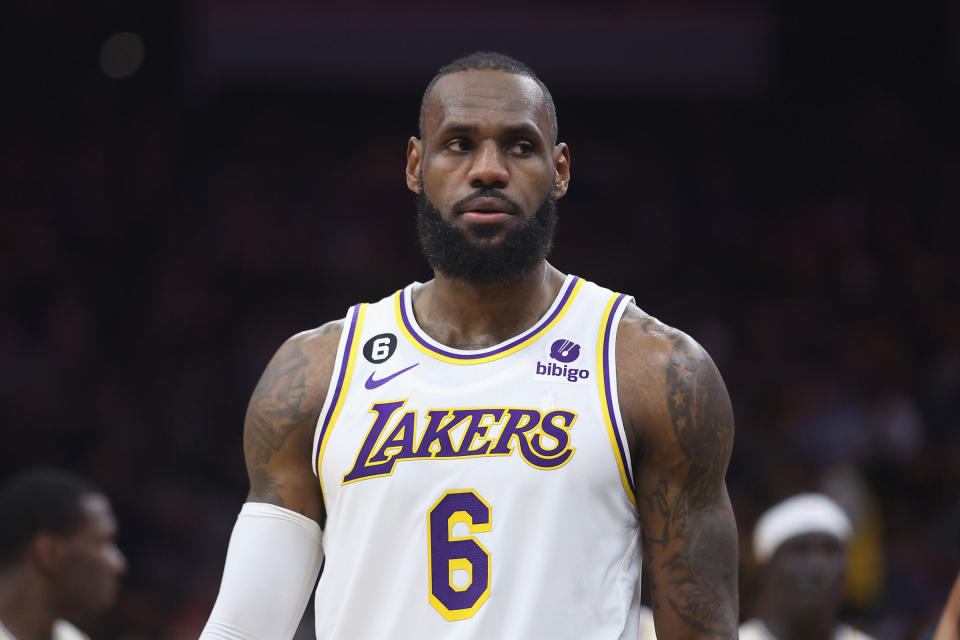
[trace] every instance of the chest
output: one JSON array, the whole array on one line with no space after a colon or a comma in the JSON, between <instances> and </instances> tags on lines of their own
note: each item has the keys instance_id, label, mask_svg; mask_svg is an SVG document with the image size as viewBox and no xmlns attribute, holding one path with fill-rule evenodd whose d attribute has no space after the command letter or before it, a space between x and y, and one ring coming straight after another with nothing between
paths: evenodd
<instances>
[{"instance_id":1,"label":"chest","mask_svg":"<svg viewBox=\"0 0 960 640\"><path fill-rule=\"evenodd\" d=\"M335 381L319 423L315 445L315 460L328 512L336 512L346 504L383 507L413 501L440 488L485 486L493 494L512 492L559 496L581 494L586 497L625 490L630 495L627 449L615 397L615 368L612 359L617 296L591 287L577 299L581 284L573 277L539 324L515 339L485 350L466 352L453 350L433 341L418 328L402 292L393 300L352 308L336 366Z\"/></svg>"},{"instance_id":2,"label":"chest","mask_svg":"<svg viewBox=\"0 0 960 640\"><path fill-rule=\"evenodd\" d=\"M349 485L393 477L404 479L403 491L419 485L447 485L459 478L472 482L497 479L514 487L551 481L562 484L595 481L590 476L597 462L588 458L608 456L609 444L592 358L582 356L582 346L570 341L563 362L550 357L553 342L569 339L547 340L495 361L465 366L429 359L413 347L401 343L386 362L356 361L348 394L330 432L320 465L328 502L334 501ZM384 489L399 490L395 483L384 483Z\"/></svg>"}]
</instances>

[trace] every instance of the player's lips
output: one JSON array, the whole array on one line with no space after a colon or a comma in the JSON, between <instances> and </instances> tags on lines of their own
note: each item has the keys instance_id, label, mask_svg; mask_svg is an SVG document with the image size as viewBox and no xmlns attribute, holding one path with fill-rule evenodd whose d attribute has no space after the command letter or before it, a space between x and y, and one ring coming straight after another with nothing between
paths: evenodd
<instances>
[{"instance_id":1,"label":"player's lips","mask_svg":"<svg viewBox=\"0 0 960 640\"><path fill-rule=\"evenodd\" d=\"M489 197L483 197L470 200L460 207L460 213L472 221L482 221L486 216L490 216L490 221L503 219L507 216L513 215L515 211L514 207L508 202L499 198Z\"/></svg>"},{"instance_id":2,"label":"player's lips","mask_svg":"<svg viewBox=\"0 0 960 640\"><path fill-rule=\"evenodd\" d=\"M466 211L460 215L466 221L472 223L501 223L505 222L513 217L514 215L500 211L493 212L487 211Z\"/></svg>"}]
</instances>

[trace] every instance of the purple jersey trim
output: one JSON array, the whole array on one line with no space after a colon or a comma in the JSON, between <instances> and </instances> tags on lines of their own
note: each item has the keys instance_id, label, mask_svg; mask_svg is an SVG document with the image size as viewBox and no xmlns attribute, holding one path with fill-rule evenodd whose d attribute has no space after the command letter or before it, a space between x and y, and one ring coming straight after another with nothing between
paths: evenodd
<instances>
[{"instance_id":1,"label":"purple jersey trim","mask_svg":"<svg viewBox=\"0 0 960 640\"><path fill-rule=\"evenodd\" d=\"M626 448L621 438L621 431L617 419L616 407L613 401L610 373L610 358L609 347L612 334L614 330L613 323L620 306L628 296L624 294L620 294L614 303L606 322L603 341L603 369L605 400L609 417L613 426L613 431L616 438L618 450L631 490L635 493L634 479L629 471L631 467L626 453Z\"/></svg>"},{"instance_id":2,"label":"purple jersey trim","mask_svg":"<svg viewBox=\"0 0 960 640\"><path fill-rule=\"evenodd\" d=\"M420 331L410 319L407 312L407 289L400 290L400 308L401 318L409 334L423 347L430 351L449 358L464 360L472 360L490 357L511 349L533 337L548 325L564 310L575 287L580 278L574 275L567 283L565 289L561 292L560 300L552 312L533 328L508 342L496 347L464 353L453 352L437 347L426 340L420 335Z\"/></svg>"},{"instance_id":3,"label":"purple jersey trim","mask_svg":"<svg viewBox=\"0 0 960 640\"><path fill-rule=\"evenodd\" d=\"M331 417L334 412L344 385L345 377L349 362L360 309L359 303L351 308L352 315L343 353L341 360L341 365L331 401L324 416L319 438L317 442L317 449L314 470L322 485L322 478L320 478L320 457L323 446L324 439Z\"/></svg>"}]
</instances>

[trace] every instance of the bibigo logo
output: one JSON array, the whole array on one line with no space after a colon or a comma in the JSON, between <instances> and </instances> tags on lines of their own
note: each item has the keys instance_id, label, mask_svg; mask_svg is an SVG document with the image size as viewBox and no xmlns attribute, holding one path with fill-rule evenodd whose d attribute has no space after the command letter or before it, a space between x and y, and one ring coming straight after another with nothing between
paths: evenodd
<instances>
[{"instance_id":1,"label":"bibigo logo","mask_svg":"<svg viewBox=\"0 0 960 640\"><path fill-rule=\"evenodd\" d=\"M536 376L543 378L559 378L571 382L576 382L589 378L589 370L567 366L580 356L580 345L566 339L558 339L550 345L549 358L558 362L548 361L542 364L539 360L536 364Z\"/></svg>"}]
</instances>

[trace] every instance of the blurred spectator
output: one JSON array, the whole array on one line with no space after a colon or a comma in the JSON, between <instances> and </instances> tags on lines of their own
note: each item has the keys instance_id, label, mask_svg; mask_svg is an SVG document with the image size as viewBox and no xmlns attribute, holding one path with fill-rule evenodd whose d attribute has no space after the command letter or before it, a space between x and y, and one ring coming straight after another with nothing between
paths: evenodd
<instances>
[{"instance_id":1,"label":"blurred spectator","mask_svg":"<svg viewBox=\"0 0 960 640\"><path fill-rule=\"evenodd\" d=\"M87 626L95 616L114 604L118 596L119 579L126 569L126 559L115 544L117 527L108 499L85 480L67 472L50 469L36 469L23 472L0 487L0 612L0 635L6 640L82 640L88 638L73 625Z\"/></svg>"},{"instance_id":2,"label":"blurred spectator","mask_svg":"<svg viewBox=\"0 0 960 640\"><path fill-rule=\"evenodd\" d=\"M870 640L868 636L840 622L838 616L841 607L847 560L847 545L853 533L853 527L847 515L838 504L823 494L806 493L793 496L773 506L758 519L753 535L753 550L760 574L761 596L759 614L743 623L739 633L741 640Z\"/></svg>"}]
</instances>

